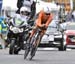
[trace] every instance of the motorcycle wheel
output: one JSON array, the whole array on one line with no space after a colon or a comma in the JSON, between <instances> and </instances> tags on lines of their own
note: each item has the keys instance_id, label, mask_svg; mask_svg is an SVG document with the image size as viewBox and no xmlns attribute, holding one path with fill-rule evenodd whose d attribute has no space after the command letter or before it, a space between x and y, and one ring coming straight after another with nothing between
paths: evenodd
<instances>
[{"instance_id":1,"label":"motorcycle wheel","mask_svg":"<svg viewBox=\"0 0 75 64\"><path fill-rule=\"evenodd\" d=\"M9 54L13 54L14 52L14 47L15 43L14 40L11 40L11 41L9 49Z\"/></svg>"},{"instance_id":2,"label":"motorcycle wheel","mask_svg":"<svg viewBox=\"0 0 75 64\"><path fill-rule=\"evenodd\" d=\"M14 50L14 54L18 54L19 50L18 52L17 47L15 47Z\"/></svg>"}]
</instances>

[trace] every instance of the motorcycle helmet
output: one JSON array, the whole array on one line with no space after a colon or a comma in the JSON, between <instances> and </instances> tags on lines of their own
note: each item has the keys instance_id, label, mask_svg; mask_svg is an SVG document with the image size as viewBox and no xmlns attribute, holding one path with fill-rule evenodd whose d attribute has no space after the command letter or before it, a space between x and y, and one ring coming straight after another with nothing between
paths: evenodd
<instances>
[{"instance_id":1,"label":"motorcycle helmet","mask_svg":"<svg viewBox=\"0 0 75 64\"><path fill-rule=\"evenodd\" d=\"M21 6L20 12L22 15L26 15L26 16L30 15L31 10L28 8L24 6L22 8Z\"/></svg>"}]
</instances>

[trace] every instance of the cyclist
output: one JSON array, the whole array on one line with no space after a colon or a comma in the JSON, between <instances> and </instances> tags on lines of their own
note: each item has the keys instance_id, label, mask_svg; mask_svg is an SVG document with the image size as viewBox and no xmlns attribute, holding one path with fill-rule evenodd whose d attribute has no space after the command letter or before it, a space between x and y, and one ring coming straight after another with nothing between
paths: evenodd
<instances>
[{"instance_id":1,"label":"cyclist","mask_svg":"<svg viewBox=\"0 0 75 64\"><path fill-rule=\"evenodd\" d=\"M42 31L41 35L43 36L46 31L46 30L48 26L51 22L53 18L53 14L51 13L51 9L50 11L48 7L44 7L39 13L37 20L36 18L35 29L33 29L31 34L30 37L31 39L34 33L35 33L37 28L40 28Z\"/></svg>"},{"instance_id":2,"label":"cyclist","mask_svg":"<svg viewBox=\"0 0 75 64\"><path fill-rule=\"evenodd\" d=\"M48 27L48 26L51 22L53 18L53 14L51 12L50 8L46 6L44 6L42 10L39 12L38 17L35 22L35 26L33 27L35 27L32 31L30 37L29 36L30 41L30 43L33 36L36 32L39 27L41 30L41 34L40 32L41 37L40 41L41 40L46 31L46 30ZM40 42L37 42L36 40L37 46L38 46ZM29 43L31 45L27 48L31 48L29 47L32 46L32 45L33 44ZM33 57L35 55L34 53ZM34 45L35 47L35 44ZM31 56L30 57L31 59Z\"/></svg>"}]
</instances>

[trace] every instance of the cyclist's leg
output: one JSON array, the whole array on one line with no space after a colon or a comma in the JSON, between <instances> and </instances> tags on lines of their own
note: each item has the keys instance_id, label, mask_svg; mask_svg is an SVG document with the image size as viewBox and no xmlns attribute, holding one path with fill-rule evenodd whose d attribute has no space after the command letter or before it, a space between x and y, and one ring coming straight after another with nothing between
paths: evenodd
<instances>
[{"instance_id":1,"label":"cyclist's leg","mask_svg":"<svg viewBox=\"0 0 75 64\"><path fill-rule=\"evenodd\" d=\"M36 32L38 28L37 24L35 22L35 25L29 37L30 38L30 42L33 36Z\"/></svg>"},{"instance_id":2,"label":"cyclist's leg","mask_svg":"<svg viewBox=\"0 0 75 64\"><path fill-rule=\"evenodd\" d=\"M40 34L40 39L36 41L37 45L37 47L40 43L42 38L46 31L47 30L42 30L42 32Z\"/></svg>"},{"instance_id":3,"label":"cyclist's leg","mask_svg":"<svg viewBox=\"0 0 75 64\"><path fill-rule=\"evenodd\" d=\"M32 42L31 42L33 38L32 38L36 31L36 28L31 31L33 32L31 32L29 37L27 41L27 48L30 48L32 46ZM36 26L35 25L35 27L36 27Z\"/></svg>"},{"instance_id":4,"label":"cyclist's leg","mask_svg":"<svg viewBox=\"0 0 75 64\"><path fill-rule=\"evenodd\" d=\"M38 21L38 19L36 19L34 27L31 33L30 38L32 38L38 27L37 25Z\"/></svg>"},{"instance_id":5,"label":"cyclist's leg","mask_svg":"<svg viewBox=\"0 0 75 64\"><path fill-rule=\"evenodd\" d=\"M35 33L37 29L37 26L34 26L35 28L34 27L29 37L31 39Z\"/></svg>"},{"instance_id":6,"label":"cyclist's leg","mask_svg":"<svg viewBox=\"0 0 75 64\"><path fill-rule=\"evenodd\" d=\"M32 38L38 27L37 22L38 24L38 19L36 19L34 27L31 33L30 38Z\"/></svg>"},{"instance_id":7,"label":"cyclist's leg","mask_svg":"<svg viewBox=\"0 0 75 64\"><path fill-rule=\"evenodd\" d=\"M37 39L36 37L35 44L34 44L31 52L31 56L35 56L35 54L37 50L37 48L41 40L44 33L44 31L42 31L38 37Z\"/></svg>"}]
</instances>

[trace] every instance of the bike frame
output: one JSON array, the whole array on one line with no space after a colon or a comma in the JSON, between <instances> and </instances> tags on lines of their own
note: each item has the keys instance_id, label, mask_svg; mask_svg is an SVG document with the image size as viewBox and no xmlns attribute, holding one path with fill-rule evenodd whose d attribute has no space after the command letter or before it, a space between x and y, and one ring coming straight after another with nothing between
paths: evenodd
<instances>
[{"instance_id":1,"label":"bike frame","mask_svg":"<svg viewBox=\"0 0 75 64\"><path fill-rule=\"evenodd\" d=\"M31 54L31 58L29 59L32 59L34 57L37 50L37 48L41 40L41 35L40 37L41 29L37 29L37 30L33 36L32 39L28 39L27 42L28 44L30 41L29 47L28 45L26 50L25 51L24 58L25 60L28 55L30 50ZM36 43L39 42L38 44ZM35 47L35 51L34 49ZM31 44L33 45L30 45Z\"/></svg>"},{"instance_id":2,"label":"bike frame","mask_svg":"<svg viewBox=\"0 0 75 64\"><path fill-rule=\"evenodd\" d=\"M32 38L31 43L32 44L36 47L38 47L39 44L41 40L41 34L40 36L41 30L42 29L37 29L36 33L34 34ZM39 43L37 43L38 40Z\"/></svg>"}]
</instances>

